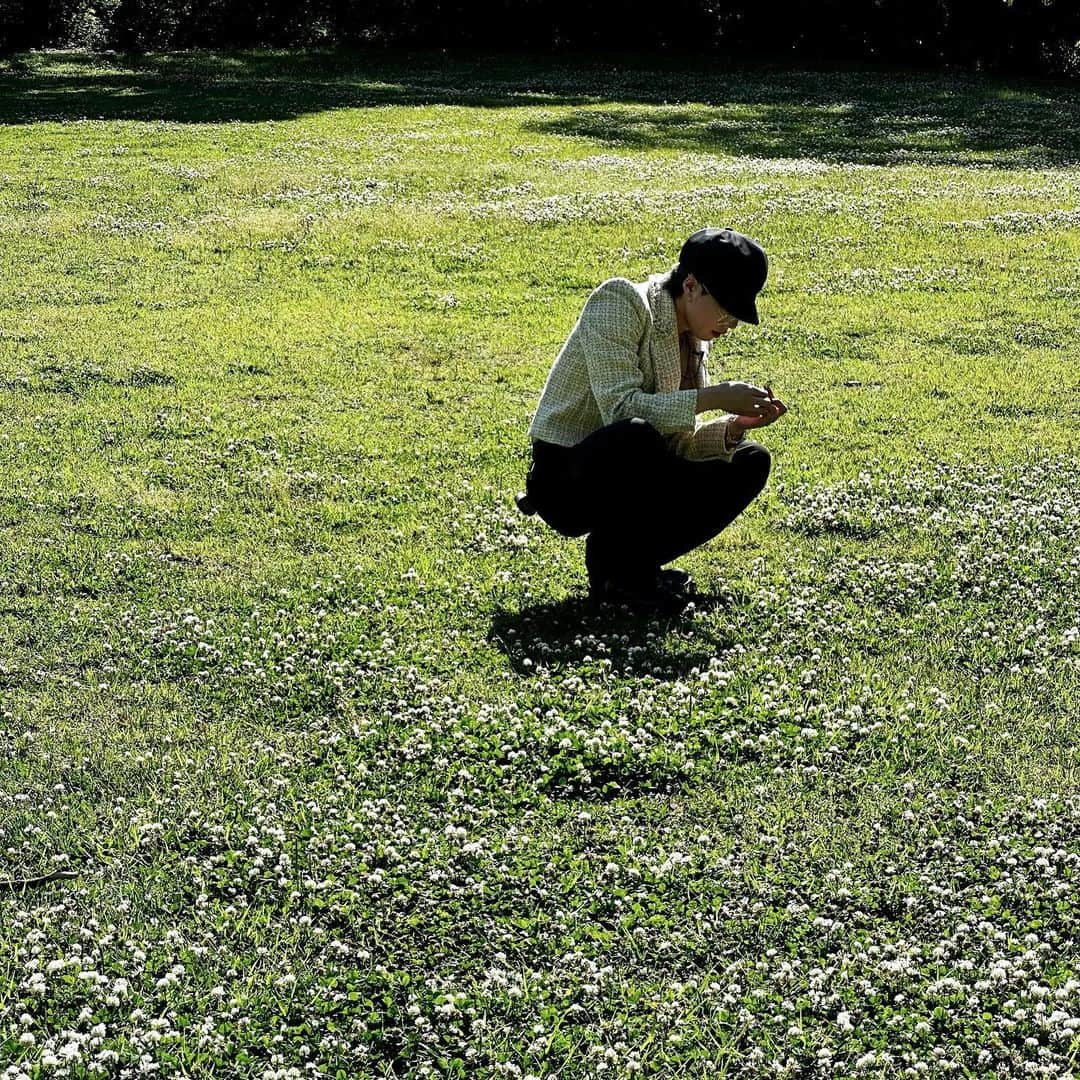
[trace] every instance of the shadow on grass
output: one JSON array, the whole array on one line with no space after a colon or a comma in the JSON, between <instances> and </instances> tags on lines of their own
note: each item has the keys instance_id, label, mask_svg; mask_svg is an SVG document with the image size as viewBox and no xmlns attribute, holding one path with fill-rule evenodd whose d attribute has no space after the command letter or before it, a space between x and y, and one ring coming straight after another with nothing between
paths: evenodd
<instances>
[{"instance_id":1,"label":"shadow on grass","mask_svg":"<svg viewBox=\"0 0 1080 1080\"><path fill-rule=\"evenodd\" d=\"M525 124L538 133L590 139L612 146L635 150L664 149L768 159L809 159L848 164L879 165L930 164L945 166L988 165L1004 168L1060 166L1080 161L1080 147L1073 136L1058 127L1058 117L1067 116L1071 125L1080 122L1080 98L1068 94L1053 100L1034 94L999 96L988 89L971 88L965 93L942 90L927 92L914 101L900 86L888 102L867 96L866 87L854 83L831 99L819 92L801 101L777 100L765 90L745 101L745 87L714 108L691 105L642 107L637 105L602 106Z\"/></svg>"},{"instance_id":2,"label":"shadow on grass","mask_svg":"<svg viewBox=\"0 0 1080 1080\"><path fill-rule=\"evenodd\" d=\"M560 62L550 58L330 51L206 53L95 57L87 54L33 53L0 66L0 124L89 119L211 123L283 120L327 110L393 105L457 105L477 107L584 106L573 111L525 119L525 129L541 134L591 139L603 145L633 149L668 149L769 158L808 158L867 164L923 163L996 165L1004 168L1068 164L1079 160L1080 90L1062 83L993 81L971 76L941 76L904 72L823 72L678 66L672 61L589 57Z\"/></svg>"},{"instance_id":3,"label":"shadow on grass","mask_svg":"<svg viewBox=\"0 0 1080 1080\"><path fill-rule=\"evenodd\" d=\"M686 677L695 668L707 668L711 659L731 645L731 638L717 630L714 620L697 617L733 605L731 595L700 594L695 597L693 610L676 617L651 617L612 607L597 608L584 597L570 597L563 601L533 605L517 610L497 609L487 639L506 656L513 671L525 677L536 675L539 670L574 672L592 662L608 660L616 673L651 677L667 681Z\"/></svg>"},{"instance_id":4,"label":"shadow on grass","mask_svg":"<svg viewBox=\"0 0 1080 1080\"><path fill-rule=\"evenodd\" d=\"M448 60L443 54L371 54L330 51L254 51L234 54L205 52L133 56L53 53L29 54L0 69L0 123L12 124L89 119L211 123L283 120L327 110L394 105L411 106L450 104L497 107L537 104L581 104L598 98L573 87L575 76L551 66L530 68L524 73L510 62Z\"/></svg>"}]
</instances>

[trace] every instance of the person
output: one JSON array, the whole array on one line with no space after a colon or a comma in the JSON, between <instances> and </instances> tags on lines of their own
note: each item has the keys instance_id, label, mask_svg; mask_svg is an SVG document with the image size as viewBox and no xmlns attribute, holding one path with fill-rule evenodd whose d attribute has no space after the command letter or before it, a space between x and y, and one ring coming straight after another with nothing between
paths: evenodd
<instances>
[{"instance_id":1,"label":"person","mask_svg":"<svg viewBox=\"0 0 1080 1080\"><path fill-rule=\"evenodd\" d=\"M568 538L587 534L585 555L590 601L659 614L674 614L684 609L694 590L687 571L665 565L710 540L734 520L764 488L772 463L766 448L745 438L747 431L772 424L787 410L770 389L739 381L708 382L708 342L735 329L739 322L759 324L756 299L767 278L768 260L759 243L733 230L709 227L693 233L682 246L677 266L638 284L617 276L596 287L550 370L529 430L532 452L523 509L535 511L551 527ZM699 420L700 413L724 412L707 423Z\"/></svg>"}]
</instances>

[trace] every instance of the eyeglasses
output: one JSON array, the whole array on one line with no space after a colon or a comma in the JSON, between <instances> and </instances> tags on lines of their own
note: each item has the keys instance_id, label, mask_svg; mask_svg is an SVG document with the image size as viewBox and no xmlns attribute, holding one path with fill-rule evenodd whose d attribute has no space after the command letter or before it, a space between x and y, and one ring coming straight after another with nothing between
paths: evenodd
<instances>
[{"instance_id":1,"label":"eyeglasses","mask_svg":"<svg viewBox=\"0 0 1080 1080\"><path fill-rule=\"evenodd\" d=\"M724 326L733 325L738 325L739 319L732 315L713 297L714 301L720 310L722 318L721 321ZM699 283L703 295L708 296L712 295L704 285Z\"/></svg>"}]
</instances>

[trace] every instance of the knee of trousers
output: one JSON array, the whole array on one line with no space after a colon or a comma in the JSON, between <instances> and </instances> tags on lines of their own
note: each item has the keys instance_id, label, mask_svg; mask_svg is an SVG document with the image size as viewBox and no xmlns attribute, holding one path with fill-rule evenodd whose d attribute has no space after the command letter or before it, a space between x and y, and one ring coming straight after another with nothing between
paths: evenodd
<instances>
[{"instance_id":1,"label":"knee of trousers","mask_svg":"<svg viewBox=\"0 0 1080 1080\"><path fill-rule=\"evenodd\" d=\"M620 433L620 439L626 452L646 457L665 454L667 447L664 438L654 426L644 419L635 417L618 423L618 427L623 429Z\"/></svg>"},{"instance_id":2,"label":"knee of trousers","mask_svg":"<svg viewBox=\"0 0 1080 1080\"><path fill-rule=\"evenodd\" d=\"M765 447L759 444L753 443L741 448L733 460L737 462L747 479L748 485L758 491L763 489L767 481L771 468L771 455Z\"/></svg>"}]
</instances>

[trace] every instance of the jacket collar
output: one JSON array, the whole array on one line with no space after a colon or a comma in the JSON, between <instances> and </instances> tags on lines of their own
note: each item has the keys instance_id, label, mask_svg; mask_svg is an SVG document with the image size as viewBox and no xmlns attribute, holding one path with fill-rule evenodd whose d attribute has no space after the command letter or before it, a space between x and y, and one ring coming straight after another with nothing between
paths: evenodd
<instances>
[{"instance_id":1,"label":"jacket collar","mask_svg":"<svg viewBox=\"0 0 1080 1080\"><path fill-rule=\"evenodd\" d=\"M652 312L655 331L660 336L673 336L677 341L677 318L673 299L664 287L664 283L667 277L666 273L649 276L647 285L648 301Z\"/></svg>"},{"instance_id":2,"label":"jacket collar","mask_svg":"<svg viewBox=\"0 0 1080 1080\"><path fill-rule=\"evenodd\" d=\"M681 383L682 371L676 310L674 300L663 286L668 274L650 275L647 284L647 299L653 318L653 334L651 348L658 391L663 392L678 390Z\"/></svg>"}]
</instances>

